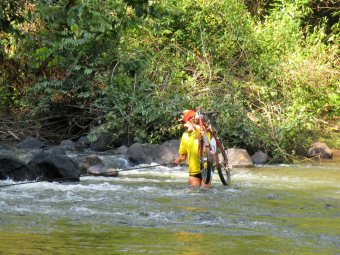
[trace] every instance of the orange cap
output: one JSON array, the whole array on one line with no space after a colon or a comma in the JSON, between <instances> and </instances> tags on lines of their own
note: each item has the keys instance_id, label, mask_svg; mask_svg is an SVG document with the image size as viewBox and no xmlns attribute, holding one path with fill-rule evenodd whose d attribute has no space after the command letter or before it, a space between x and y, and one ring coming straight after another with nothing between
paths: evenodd
<instances>
[{"instance_id":1,"label":"orange cap","mask_svg":"<svg viewBox=\"0 0 340 255\"><path fill-rule=\"evenodd\" d=\"M183 111L183 116L182 121L187 122L193 117L195 117L196 113L196 111L192 110L187 110Z\"/></svg>"}]
</instances>

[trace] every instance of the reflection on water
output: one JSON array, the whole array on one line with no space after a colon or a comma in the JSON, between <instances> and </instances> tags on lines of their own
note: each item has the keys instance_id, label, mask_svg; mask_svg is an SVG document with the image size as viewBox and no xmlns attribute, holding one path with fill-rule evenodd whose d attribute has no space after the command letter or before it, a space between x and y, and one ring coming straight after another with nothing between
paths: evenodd
<instances>
[{"instance_id":1,"label":"reflection on water","mask_svg":"<svg viewBox=\"0 0 340 255\"><path fill-rule=\"evenodd\" d=\"M338 164L329 163L320 165L286 165L259 167L253 170L234 170L232 177L232 188L226 188L221 185L216 174L212 189L191 189L187 187L187 174L185 168L170 168L162 167L120 172L119 178L95 177L83 177L79 183L34 183L3 188L0 191L0 254L152 254L336 254L340 247L339 237L340 233L340 169ZM6 181L0 184L10 183Z\"/></svg>"}]
</instances>

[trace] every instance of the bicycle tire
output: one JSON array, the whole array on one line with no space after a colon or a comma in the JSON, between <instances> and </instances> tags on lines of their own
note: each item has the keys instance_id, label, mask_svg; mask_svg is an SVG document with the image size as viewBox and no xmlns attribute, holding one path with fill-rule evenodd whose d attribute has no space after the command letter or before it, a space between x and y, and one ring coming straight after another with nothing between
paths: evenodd
<instances>
[{"instance_id":1,"label":"bicycle tire","mask_svg":"<svg viewBox=\"0 0 340 255\"><path fill-rule=\"evenodd\" d=\"M214 157L211 152L209 148L205 149L205 147L203 139L199 139L199 152L200 164L200 168L202 176L202 180L204 184L209 184L211 180L213 169L214 161Z\"/></svg>"},{"instance_id":2,"label":"bicycle tire","mask_svg":"<svg viewBox=\"0 0 340 255\"><path fill-rule=\"evenodd\" d=\"M216 149L215 158L215 162L216 162L215 166L217 169L218 174L223 185L226 186L230 186L231 184L231 177L230 170L228 166L228 161L226 153L220 141L216 138L217 145Z\"/></svg>"}]
</instances>

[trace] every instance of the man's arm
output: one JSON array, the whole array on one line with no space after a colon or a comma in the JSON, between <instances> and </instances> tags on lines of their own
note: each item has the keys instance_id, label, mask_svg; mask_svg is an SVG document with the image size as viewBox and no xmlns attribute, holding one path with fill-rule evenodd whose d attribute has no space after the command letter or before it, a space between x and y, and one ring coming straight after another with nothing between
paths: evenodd
<instances>
[{"instance_id":1,"label":"man's arm","mask_svg":"<svg viewBox=\"0 0 340 255\"><path fill-rule=\"evenodd\" d=\"M178 165L180 165L181 162L186 160L187 156L187 154L179 154L179 157L175 160L175 164Z\"/></svg>"}]
</instances>

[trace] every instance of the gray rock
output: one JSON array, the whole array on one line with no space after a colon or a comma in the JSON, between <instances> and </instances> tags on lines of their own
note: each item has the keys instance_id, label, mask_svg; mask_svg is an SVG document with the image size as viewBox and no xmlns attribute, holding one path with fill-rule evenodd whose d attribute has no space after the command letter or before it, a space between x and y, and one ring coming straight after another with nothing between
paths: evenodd
<instances>
[{"instance_id":1,"label":"gray rock","mask_svg":"<svg viewBox=\"0 0 340 255\"><path fill-rule=\"evenodd\" d=\"M73 141L68 139L69 140L64 140L60 143L59 147L66 150L75 151L76 149L75 141L74 143Z\"/></svg>"},{"instance_id":2,"label":"gray rock","mask_svg":"<svg viewBox=\"0 0 340 255\"><path fill-rule=\"evenodd\" d=\"M87 174L95 176L116 177L117 175L118 177L118 171L116 169L110 168L106 168L104 164L97 164L99 165L94 165L88 168L87 170Z\"/></svg>"},{"instance_id":3,"label":"gray rock","mask_svg":"<svg viewBox=\"0 0 340 255\"><path fill-rule=\"evenodd\" d=\"M79 160L79 167L82 173L88 173L88 170L91 166L103 164L103 163L99 156L95 155L96 154L93 154L89 155L84 158Z\"/></svg>"},{"instance_id":4,"label":"gray rock","mask_svg":"<svg viewBox=\"0 0 340 255\"><path fill-rule=\"evenodd\" d=\"M6 144L0 142L0 151L13 151L12 147Z\"/></svg>"},{"instance_id":5,"label":"gray rock","mask_svg":"<svg viewBox=\"0 0 340 255\"><path fill-rule=\"evenodd\" d=\"M75 146L77 150L83 150L89 147L90 146L90 142L88 138L85 136L80 137L77 141L76 140Z\"/></svg>"},{"instance_id":6,"label":"gray rock","mask_svg":"<svg viewBox=\"0 0 340 255\"><path fill-rule=\"evenodd\" d=\"M163 164L167 164L174 163L175 161L178 157L178 148L179 150L180 141L178 140L169 140L171 141L167 141L162 144L162 151L160 151L161 156L160 154L161 162Z\"/></svg>"},{"instance_id":7,"label":"gray rock","mask_svg":"<svg viewBox=\"0 0 340 255\"><path fill-rule=\"evenodd\" d=\"M42 150L40 149L33 149L31 150L30 150L23 154L19 154L18 157L21 160L27 164L32 160L34 156L40 152L42 152Z\"/></svg>"},{"instance_id":8,"label":"gray rock","mask_svg":"<svg viewBox=\"0 0 340 255\"><path fill-rule=\"evenodd\" d=\"M114 153L117 154L124 154L128 151L128 147L124 145L123 145L119 147L114 150Z\"/></svg>"},{"instance_id":9,"label":"gray rock","mask_svg":"<svg viewBox=\"0 0 340 255\"><path fill-rule=\"evenodd\" d=\"M136 164L148 164L152 163L165 164L169 164L174 162L178 155L179 141L177 140L173 140L162 143L164 144L144 144L136 143L129 147L126 154L127 159Z\"/></svg>"},{"instance_id":10,"label":"gray rock","mask_svg":"<svg viewBox=\"0 0 340 255\"><path fill-rule=\"evenodd\" d=\"M228 160L228 165L233 168L254 167L254 165L248 153L245 149L240 149L230 148L226 151Z\"/></svg>"},{"instance_id":11,"label":"gray rock","mask_svg":"<svg viewBox=\"0 0 340 255\"><path fill-rule=\"evenodd\" d=\"M40 177L41 173L27 166L24 162L13 156L6 154L8 155L0 155L0 179L4 180L5 179L11 179L15 181L34 180L38 179Z\"/></svg>"},{"instance_id":12,"label":"gray rock","mask_svg":"<svg viewBox=\"0 0 340 255\"><path fill-rule=\"evenodd\" d=\"M65 154L66 156L66 153L64 149L59 146L55 146L51 147L47 150L45 151L48 153Z\"/></svg>"},{"instance_id":13,"label":"gray rock","mask_svg":"<svg viewBox=\"0 0 340 255\"><path fill-rule=\"evenodd\" d=\"M105 174L105 176L116 177L119 175L119 171L113 168L107 168Z\"/></svg>"},{"instance_id":14,"label":"gray rock","mask_svg":"<svg viewBox=\"0 0 340 255\"><path fill-rule=\"evenodd\" d=\"M110 145L112 141L112 137L109 135L102 135L97 138L97 141L90 143L90 149L94 151L103 151L107 150L109 145Z\"/></svg>"},{"instance_id":15,"label":"gray rock","mask_svg":"<svg viewBox=\"0 0 340 255\"><path fill-rule=\"evenodd\" d=\"M93 165L88 168L86 172L87 174L91 175L98 176L102 175L102 173L106 172L106 168L104 164L96 164L98 165Z\"/></svg>"},{"instance_id":16,"label":"gray rock","mask_svg":"<svg viewBox=\"0 0 340 255\"><path fill-rule=\"evenodd\" d=\"M332 158L332 150L324 143L320 142L316 142L309 148L308 153L308 157L312 158L315 157L327 159Z\"/></svg>"},{"instance_id":17,"label":"gray rock","mask_svg":"<svg viewBox=\"0 0 340 255\"><path fill-rule=\"evenodd\" d=\"M46 147L46 145L42 142L36 138L30 137L28 138L27 138L18 144L17 147L21 149L40 149Z\"/></svg>"},{"instance_id":18,"label":"gray rock","mask_svg":"<svg viewBox=\"0 0 340 255\"><path fill-rule=\"evenodd\" d=\"M136 164L149 164L158 160L158 153L162 147L158 144L146 144L134 143L134 144L130 146L126 154L127 159Z\"/></svg>"},{"instance_id":19,"label":"gray rock","mask_svg":"<svg viewBox=\"0 0 340 255\"><path fill-rule=\"evenodd\" d=\"M265 164L268 160L268 154L261 151L259 151L255 152L251 157L251 161L252 160L254 164Z\"/></svg>"},{"instance_id":20,"label":"gray rock","mask_svg":"<svg viewBox=\"0 0 340 255\"><path fill-rule=\"evenodd\" d=\"M70 158L62 154L45 152L41 152L36 155L33 158L28 164L29 167L37 171L42 173L41 180L52 180L79 181L80 171L79 166Z\"/></svg>"}]
</instances>

